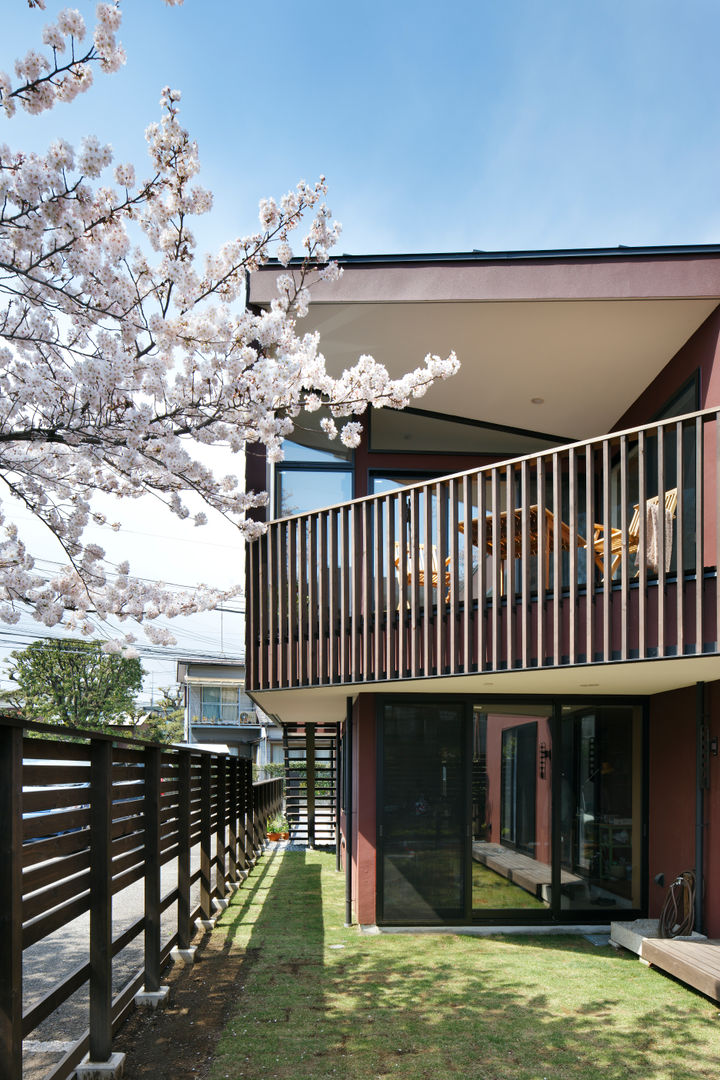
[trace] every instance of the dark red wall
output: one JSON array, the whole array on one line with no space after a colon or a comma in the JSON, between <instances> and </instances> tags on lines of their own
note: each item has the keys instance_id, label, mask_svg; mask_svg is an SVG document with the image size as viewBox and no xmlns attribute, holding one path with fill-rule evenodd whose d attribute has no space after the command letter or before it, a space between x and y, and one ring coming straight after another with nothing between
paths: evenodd
<instances>
[{"instance_id":1,"label":"dark red wall","mask_svg":"<svg viewBox=\"0 0 720 1080\"><path fill-rule=\"evenodd\" d=\"M658 917L669 885L681 871L695 868L696 780L696 690L694 686L651 697L650 704L649 772L649 916ZM720 936L720 757L710 755L709 763L710 788L705 795L704 909L705 913L705 932L712 937ZM711 739L720 737L720 682L706 685L706 707ZM654 883L654 877L661 872L665 875L664 888Z\"/></svg>"},{"instance_id":2,"label":"dark red wall","mask_svg":"<svg viewBox=\"0 0 720 1080\"><path fill-rule=\"evenodd\" d=\"M371 694L361 694L353 705L353 846L353 900L357 922L361 925L373 925L376 921L375 905L376 899L376 766L377 760L376 737L376 713L375 696Z\"/></svg>"},{"instance_id":3,"label":"dark red wall","mask_svg":"<svg viewBox=\"0 0 720 1080\"><path fill-rule=\"evenodd\" d=\"M696 370L700 371L700 408L707 408L720 405L720 306L707 319L616 423L614 430L621 430L641 425L650 421Z\"/></svg>"}]
</instances>

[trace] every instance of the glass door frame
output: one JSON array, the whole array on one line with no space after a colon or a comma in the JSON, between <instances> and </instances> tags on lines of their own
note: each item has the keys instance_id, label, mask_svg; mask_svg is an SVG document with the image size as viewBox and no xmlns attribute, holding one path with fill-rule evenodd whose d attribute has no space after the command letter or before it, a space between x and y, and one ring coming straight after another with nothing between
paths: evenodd
<instances>
[{"instance_id":1,"label":"glass door frame","mask_svg":"<svg viewBox=\"0 0 720 1080\"><path fill-rule=\"evenodd\" d=\"M465 811L462 827L464 835L464 887L465 913L463 917L439 925L510 925L597 924L611 921L611 913L593 908L569 909L561 907L561 864L562 772L561 768L562 706L586 707L611 705L639 708L641 745L640 782L640 908L621 909L623 920L631 920L646 915L648 902L649 725L649 701L648 697L601 695L523 695L381 694L376 694L376 918L379 925L422 925L409 923L383 923L383 755L384 707L388 704L433 704L464 703ZM513 704L550 706L551 761L551 903L547 909L540 911L519 908L497 909L481 916L474 914L472 907L472 796L473 708L479 700L484 704L509 706Z\"/></svg>"}]
</instances>

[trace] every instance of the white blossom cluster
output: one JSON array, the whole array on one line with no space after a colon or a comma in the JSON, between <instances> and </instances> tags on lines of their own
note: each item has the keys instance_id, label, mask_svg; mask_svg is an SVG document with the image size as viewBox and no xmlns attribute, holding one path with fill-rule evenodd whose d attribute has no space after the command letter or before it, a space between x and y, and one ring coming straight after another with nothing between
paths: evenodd
<instances>
[{"instance_id":1,"label":"white blossom cluster","mask_svg":"<svg viewBox=\"0 0 720 1080\"><path fill-rule=\"evenodd\" d=\"M419 369L393 381L385 368L366 355L337 379L328 375L317 336L298 330L314 278L336 278L339 268L327 260L340 231L325 203L326 182L300 183L280 199L260 202L258 232L232 239L217 252L200 259L191 227L193 217L211 209L213 196L198 184L198 148L178 119L180 93L166 88L161 99L161 119L146 130L151 167L147 179L137 180L132 165L113 164L111 146L88 136L78 151L59 138L44 155L17 152L0 143L0 476L6 489L53 533L64 549L67 565L50 579L39 573L15 522L0 512L0 620L13 623L28 606L46 627L62 623L80 633L92 633L91 620L110 616L142 622L152 641L171 641L167 631L153 631L153 619L208 609L240 589L222 593L200 588L190 595L133 577L127 564L108 572L103 548L84 539L87 526L105 522L92 504L95 493L108 493L121 500L152 494L180 518L205 524L207 514L190 511L197 500L234 522L245 538L255 538L263 528L246 514L267 501L264 492L244 492L236 476L218 477L192 455L194 444L223 444L240 453L247 443L264 443L271 461L282 457L281 445L301 412L328 405L332 418L322 423L327 433L351 447L359 441L359 417L368 406L400 408L458 368L456 357L428 357ZM113 72L125 58L116 36L120 23L119 5L100 2L91 46L78 50L87 33L80 13L66 8L42 33L50 56L32 51L15 65L16 82L0 73L0 103L9 117L18 103L33 114L71 97L90 84L92 63ZM278 296L268 311L252 312L245 307L246 276L275 256L287 269L278 279ZM295 253L290 242L304 218L311 222Z\"/></svg>"}]
</instances>

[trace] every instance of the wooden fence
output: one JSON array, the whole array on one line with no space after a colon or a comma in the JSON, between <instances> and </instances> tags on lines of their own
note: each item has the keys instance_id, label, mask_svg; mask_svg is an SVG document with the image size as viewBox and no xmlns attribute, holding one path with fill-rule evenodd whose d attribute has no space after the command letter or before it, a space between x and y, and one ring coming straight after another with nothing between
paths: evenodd
<instances>
[{"instance_id":1,"label":"wooden fence","mask_svg":"<svg viewBox=\"0 0 720 1080\"><path fill-rule=\"evenodd\" d=\"M88 1053L94 1062L110 1058L112 1035L132 1007L138 990L158 991L162 969L174 946L189 948L196 918L211 920L216 904L249 872L264 844L267 820L282 808L283 786L280 778L253 784L250 760L188 748L167 747L103 734L62 729L63 742L38 736L58 735L58 728L0 717L0 1080L18 1080L22 1072L22 1041L84 984L89 984L89 1028L46 1076L55 1080L66 1078ZM23 951L89 912L88 960L68 973L58 973L59 981L41 999L23 1012ZM144 880L144 914L118 936L112 936L112 897L139 880ZM115 996L112 987L113 960L139 936L144 935L144 964ZM161 896L161 866L175 859L178 878L172 890ZM161 915L175 905L176 930L167 940L162 940ZM199 846L200 867L191 872L191 848ZM199 904L191 906L191 888L199 882Z\"/></svg>"}]
</instances>

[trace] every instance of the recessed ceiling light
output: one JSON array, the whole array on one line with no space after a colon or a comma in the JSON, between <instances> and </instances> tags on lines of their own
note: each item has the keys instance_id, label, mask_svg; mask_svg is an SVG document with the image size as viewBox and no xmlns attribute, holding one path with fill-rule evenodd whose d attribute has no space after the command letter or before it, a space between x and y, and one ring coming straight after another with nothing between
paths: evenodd
<instances>
[{"instance_id":1,"label":"recessed ceiling light","mask_svg":"<svg viewBox=\"0 0 720 1080\"><path fill-rule=\"evenodd\" d=\"M590 682L592 683L579 684L580 688L598 687L600 684L597 682Z\"/></svg>"},{"instance_id":2,"label":"recessed ceiling light","mask_svg":"<svg viewBox=\"0 0 720 1080\"><path fill-rule=\"evenodd\" d=\"M531 403L536 405L540 405L545 403L545 399L541 397L534 397L532 398L531 399Z\"/></svg>"}]
</instances>

